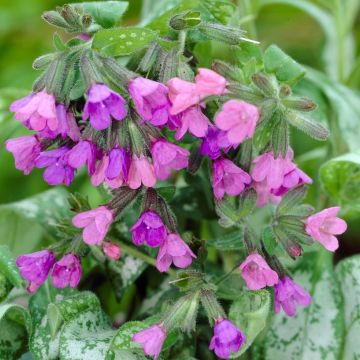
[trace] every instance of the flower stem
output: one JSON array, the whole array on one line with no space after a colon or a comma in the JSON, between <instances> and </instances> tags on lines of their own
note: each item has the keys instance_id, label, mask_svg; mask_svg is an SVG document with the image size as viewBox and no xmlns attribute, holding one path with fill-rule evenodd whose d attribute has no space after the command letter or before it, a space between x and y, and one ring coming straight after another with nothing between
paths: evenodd
<instances>
[{"instance_id":1,"label":"flower stem","mask_svg":"<svg viewBox=\"0 0 360 360\"><path fill-rule=\"evenodd\" d=\"M120 241L116 241L120 246L121 247L121 251L126 254L132 256L141 260L152 266L156 267L156 260L150 256L140 251L132 246ZM170 269L166 272L172 277L176 277L176 271L172 269Z\"/></svg>"},{"instance_id":2,"label":"flower stem","mask_svg":"<svg viewBox=\"0 0 360 360\"><path fill-rule=\"evenodd\" d=\"M215 282L215 285L218 285L219 284L228 278L240 265L241 264L236 264L230 271L223 275L220 279Z\"/></svg>"}]
</instances>

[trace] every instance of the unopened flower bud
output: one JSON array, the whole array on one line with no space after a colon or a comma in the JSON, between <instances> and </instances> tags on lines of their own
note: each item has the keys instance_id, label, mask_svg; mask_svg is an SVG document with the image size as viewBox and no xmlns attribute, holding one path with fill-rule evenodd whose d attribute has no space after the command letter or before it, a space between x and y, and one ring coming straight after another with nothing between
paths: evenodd
<instances>
[{"instance_id":1,"label":"unopened flower bud","mask_svg":"<svg viewBox=\"0 0 360 360\"><path fill-rule=\"evenodd\" d=\"M117 260L120 259L121 253L121 249L119 245L114 243L108 242L104 242L103 247L103 251L107 257L113 260Z\"/></svg>"},{"instance_id":2,"label":"unopened flower bud","mask_svg":"<svg viewBox=\"0 0 360 360\"><path fill-rule=\"evenodd\" d=\"M285 106L294 110L307 112L309 111L313 111L317 106L311 99L304 97L290 97L292 98L287 98L282 101Z\"/></svg>"},{"instance_id":3,"label":"unopened flower bud","mask_svg":"<svg viewBox=\"0 0 360 360\"><path fill-rule=\"evenodd\" d=\"M175 30L180 31L185 29L192 28L198 26L201 22L200 12L196 11L190 11L176 15L170 19L169 24L170 27Z\"/></svg>"}]
</instances>

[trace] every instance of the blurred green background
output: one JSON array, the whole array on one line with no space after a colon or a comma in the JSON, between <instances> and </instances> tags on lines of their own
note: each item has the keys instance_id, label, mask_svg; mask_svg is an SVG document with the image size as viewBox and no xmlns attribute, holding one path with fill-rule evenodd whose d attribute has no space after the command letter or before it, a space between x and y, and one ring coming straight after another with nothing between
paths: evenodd
<instances>
[{"instance_id":1,"label":"blurred green background","mask_svg":"<svg viewBox=\"0 0 360 360\"><path fill-rule=\"evenodd\" d=\"M34 59L42 54L52 51L52 38L54 29L41 20L42 11L54 9L57 5L63 5L67 1L59 0L0 0L0 91L3 95L0 99L0 120L3 124L0 139L2 144L7 138L18 136L27 132L15 121L7 121L10 115L7 111L8 99L22 96L30 91L32 83L38 74L31 66ZM325 34L317 21L306 13L294 7L287 5L273 4L262 8L255 21L256 26L251 33L261 42L261 46L265 48L271 43L275 43L299 62L321 71L325 70L322 54L325 42ZM48 188L42 179L42 171L36 169L27 177L15 169L12 156L1 147L0 152L1 160L0 183L0 203L14 202L40 192ZM292 142L301 165L301 155L323 145L312 140L308 137L295 132L292 137ZM87 193L94 204L100 200L96 189L92 188L88 178L84 175L78 176L71 189ZM125 17L124 24L135 24L140 17L142 6L142 1L150 1L150 6L157 2L152 0L131 0L129 9ZM360 24L359 17L354 14L355 18L354 27L355 41L354 58L358 58L360 37ZM344 251L350 253L358 251L359 243L355 238L347 240L348 246L343 247ZM304 170L309 172L310 176L316 176L319 164L305 161ZM357 91L360 87L359 80L360 76L351 79L351 86ZM354 223L349 234L354 234L358 233L358 228ZM239 3L253 3L257 0L238 0ZM326 8L327 2L322 0L314 1L312 3L320 3ZM319 94L313 94L313 89L304 88L304 92L310 91L315 97Z\"/></svg>"}]
</instances>

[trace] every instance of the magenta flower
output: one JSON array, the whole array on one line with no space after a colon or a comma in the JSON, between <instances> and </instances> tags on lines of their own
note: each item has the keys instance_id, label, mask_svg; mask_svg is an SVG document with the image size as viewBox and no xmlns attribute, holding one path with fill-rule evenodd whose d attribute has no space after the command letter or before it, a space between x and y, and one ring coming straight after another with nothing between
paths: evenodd
<instances>
[{"instance_id":1,"label":"magenta flower","mask_svg":"<svg viewBox=\"0 0 360 360\"><path fill-rule=\"evenodd\" d=\"M188 158L190 155L189 151L184 149L165 140L161 139L152 144L151 149L155 173L157 178L162 180L166 180L171 174L171 170L180 170L186 168L188 165Z\"/></svg>"},{"instance_id":2,"label":"magenta flower","mask_svg":"<svg viewBox=\"0 0 360 360\"><path fill-rule=\"evenodd\" d=\"M140 77L132 79L129 84L129 93L134 102L137 111L143 120L150 122L153 126L160 126L164 125L168 122L170 106L171 106L168 96L168 90L166 86L161 83Z\"/></svg>"},{"instance_id":3,"label":"magenta flower","mask_svg":"<svg viewBox=\"0 0 360 360\"><path fill-rule=\"evenodd\" d=\"M246 340L245 336L240 329L237 328L230 320L221 319L217 320L214 329L214 335L211 340L209 348L210 350L214 350L216 356L222 359L229 359L231 352L237 353L241 346Z\"/></svg>"},{"instance_id":4,"label":"magenta flower","mask_svg":"<svg viewBox=\"0 0 360 360\"><path fill-rule=\"evenodd\" d=\"M274 286L275 294L275 304L274 302L275 313L278 313L280 311L280 307L282 307L286 314L291 317L296 313L296 305L298 304L302 306L302 307L306 307L310 305L312 300L310 294L297 284L289 277L285 276L284 278L280 279L278 283Z\"/></svg>"},{"instance_id":5,"label":"magenta flower","mask_svg":"<svg viewBox=\"0 0 360 360\"><path fill-rule=\"evenodd\" d=\"M86 140L82 140L71 149L67 155L68 159L68 163L72 168L77 169L81 168L82 166L87 165L89 175L91 175L95 172L96 158L96 145L91 142L92 141Z\"/></svg>"},{"instance_id":6,"label":"magenta flower","mask_svg":"<svg viewBox=\"0 0 360 360\"><path fill-rule=\"evenodd\" d=\"M220 112L216 116L215 122L219 129L226 131L228 140L233 145L238 145L244 141L244 140L252 137L255 131L256 125L259 118L259 113L256 107L243 101L235 100L228 100L223 106Z\"/></svg>"},{"instance_id":7,"label":"magenta flower","mask_svg":"<svg viewBox=\"0 0 360 360\"><path fill-rule=\"evenodd\" d=\"M113 260L116 260L120 259L121 255L121 249L119 245L111 242L104 242L103 245L103 251L105 255L109 258Z\"/></svg>"},{"instance_id":8,"label":"magenta flower","mask_svg":"<svg viewBox=\"0 0 360 360\"><path fill-rule=\"evenodd\" d=\"M149 160L143 154L139 157L133 154L133 158L130 166L128 178L128 184L131 189L138 189L142 184L147 187L153 187L156 183L156 178L154 168L152 164L150 164Z\"/></svg>"},{"instance_id":9,"label":"magenta flower","mask_svg":"<svg viewBox=\"0 0 360 360\"><path fill-rule=\"evenodd\" d=\"M123 97L103 84L93 84L89 90L83 113L83 119L86 120L90 118L90 122L92 127L97 130L103 130L108 128L111 123L111 118L120 121L126 117L127 113L126 102Z\"/></svg>"},{"instance_id":10,"label":"magenta flower","mask_svg":"<svg viewBox=\"0 0 360 360\"><path fill-rule=\"evenodd\" d=\"M23 123L27 127L36 131L43 131L48 130L53 132L58 129L58 121L56 113L55 99L53 95L49 94L43 91L29 95L26 97L13 102L10 107L10 111L15 113L15 118Z\"/></svg>"},{"instance_id":11,"label":"magenta flower","mask_svg":"<svg viewBox=\"0 0 360 360\"><path fill-rule=\"evenodd\" d=\"M167 234L166 226L164 224L160 216L155 212L151 210L146 210L148 211L143 212L137 221L131 229L132 235L132 240L137 247L145 242L148 246L153 247L157 247L163 243L166 240Z\"/></svg>"},{"instance_id":12,"label":"magenta flower","mask_svg":"<svg viewBox=\"0 0 360 360\"><path fill-rule=\"evenodd\" d=\"M46 168L43 175L44 180L50 185L55 186L55 185L64 184L68 187L72 182L74 177L75 169L68 164L67 156L69 152L69 148L62 146L60 148L40 153L35 162L35 166L38 168Z\"/></svg>"},{"instance_id":13,"label":"magenta flower","mask_svg":"<svg viewBox=\"0 0 360 360\"><path fill-rule=\"evenodd\" d=\"M274 195L272 190L266 181L267 180L264 180L260 182L255 182L254 181L253 186L257 194L257 198L256 207L260 208L263 207L270 201L274 204L277 205L281 202L281 196L278 196Z\"/></svg>"},{"instance_id":14,"label":"magenta flower","mask_svg":"<svg viewBox=\"0 0 360 360\"><path fill-rule=\"evenodd\" d=\"M159 357L162 347L167 335L160 325L154 325L150 327L135 334L132 339L133 342L136 342L142 345L144 353L149 356L153 356L155 360Z\"/></svg>"},{"instance_id":15,"label":"magenta flower","mask_svg":"<svg viewBox=\"0 0 360 360\"><path fill-rule=\"evenodd\" d=\"M7 150L13 154L15 161L15 165L17 169L23 171L25 175L28 175L32 170L35 165L35 160L39 155L41 151L41 146L38 137L34 135L30 135L13 139L10 139L5 142L5 146Z\"/></svg>"},{"instance_id":16,"label":"magenta flower","mask_svg":"<svg viewBox=\"0 0 360 360\"><path fill-rule=\"evenodd\" d=\"M241 274L246 283L247 287L251 290L259 290L268 286L274 286L279 281L278 274L270 268L266 261L258 254L254 253L250 254L240 266Z\"/></svg>"},{"instance_id":17,"label":"magenta flower","mask_svg":"<svg viewBox=\"0 0 360 360\"><path fill-rule=\"evenodd\" d=\"M306 225L306 231L311 237L319 242L328 250L334 252L339 246L338 240L334 235L340 235L344 233L347 229L347 225L345 221L337 216L337 214L341 209L338 207L332 207L323 210L320 212L315 214L308 217L305 223Z\"/></svg>"},{"instance_id":18,"label":"magenta flower","mask_svg":"<svg viewBox=\"0 0 360 360\"><path fill-rule=\"evenodd\" d=\"M90 245L97 245L101 244L105 237L113 220L113 213L104 206L100 206L99 208L94 209L78 214L73 218L72 223L75 227L80 228L84 228L83 234L83 238L84 242Z\"/></svg>"},{"instance_id":19,"label":"magenta flower","mask_svg":"<svg viewBox=\"0 0 360 360\"><path fill-rule=\"evenodd\" d=\"M175 136L175 140L181 140L188 130L194 137L202 138L206 136L210 122L208 118L203 114L200 106L192 106L181 113L175 117L171 118L172 124L172 128L177 129Z\"/></svg>"},{"instance_id":20,"label":"magenta flower","mask_svg":"<svg viewBox=\"0 0 360 360\"><path fill-rule=\"evenodd\" d=\"M272 152L268 152L263 154L259 156L253 161L255 165L252 172L252 178L257 182L261 182L265 180L271 189L276 189L280 188L283 184L285 176L296 168L296 165L292 161L292 151L289 151L286 157L284 158L280 156L275 159Z\"/></svg>"},{"instance_id":21,"label":"magenta flower","mask_svg":"<svg viewBox=\"0 0 360 360\"><path fill-rule=\"evenodd\" d=\"M201 100L200 94L197 93L195 84L182 80L178 78L173 78L168 81L167 85L169 90L169 98L172 104L170 111L170 115L177 115L183 112L189 108L199 104Z\"/></svg>"},{"instance_id":22,"label":"magenta flower","mask_svg":"<svg viewBox=\"0 0 360 360\"><path fill-rule=\"evenodd\" d=\"M217 200L221 200L226 193L232 196L236 196L240 194L244 189L246 185L250 184L251 178L248 174L228 159L219 159L214 161L213 166L213 186L214 194Z\"/></svg>"},{"instance_id":23,"label":"magenta flower","mask_svg":"<svg viewBox=\"0 0 360 360\"><path fill-rule=\"evenodd\" d=\"M16 264L19 269L21 276L29 282L27 289L29 293L34 293L46 280L51 269L54 264L55 260L55 256L51 251L47 250L44 250L36 252L19 256L16 261Z\"/></svg>"},{"instance_id":24,"label":"magenta flower","mask_svg":"<svg viewBox=\"0 0 360 360\"><path fill-rule=\"evenodd\" d=\"M53 285L57 288L64 288L68 286L75 288L79 284L81 277L82 270L81 265L79 258L75 254L69 253L59 260L55 264L53 268L51 276L52 276L52 281Z\"/></svg>"},{"instance_id":25,"label":"magenta flower","mask_svg":"<svg viewBox=\"0 0 360 360\"><path fill-rule=\"evenodd\" d=\"M179 235L175 233L168 235L165 241L160 245L160 249L157 258L156 265L157 269L161 272L165 272L168 270L172 263L179 268L185 268L191 265L193 258L196 258L196 256L185 242L181 239Z\"/></svg>"},{"instance_id":26,"label":"magenta flower","mask_svg":"<svg viewBox=\"0 0 360 360\"><path fill-rule=\"evenodd\" d=\"M76 122L74 115L71 111L66 108L64 104L58 104L56 107L56 112L58 120L59 125L58 126L57 133L58 133L63 137L61 138L66 138L67 136L75 142L78 142L80 139L80 131Z\"/></svg>"},{"instance_id":27,"label":"magenta flower","mask_svg":"<svg viewBox=\"0 0 360 360\"><path fill-rule=\"evenodd\" d=\"M212 70L204 68L201 68L198 70L198 74L195 78L195 84L196 92L203 98L214 95L222 95L226 92L227 80L223 77Z\"/></svg>"}]
</instances>

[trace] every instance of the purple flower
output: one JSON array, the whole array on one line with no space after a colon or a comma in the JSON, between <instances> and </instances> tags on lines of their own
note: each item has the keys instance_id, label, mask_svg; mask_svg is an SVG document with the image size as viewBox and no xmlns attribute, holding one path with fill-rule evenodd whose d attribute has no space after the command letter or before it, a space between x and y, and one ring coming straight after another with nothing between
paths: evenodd
<instances>
[{"instance_id":1,"label":"purple flower","mask_svg":"<svg viewBox=\"0 0 360 360\"><path fill-rule=\"evenodd\" d=\"M186 150L163 139L161 139L152 144L151 148L151 152L156 176L158 179L165 180L171 175L171 170L180 170L188 166L188 158L190 154L188 150Z\"/></svg>"},{"instance_id":2,"label":"purple flower","mask_svg":"<svg viewBox=\"0 0 360 360\"><path fill-rule=\"evenodd\" d=\"M74 176L75 171L73 167L69 166L67 159L67 155L70 149L64 146L57 149L44 152L40 153L38 157L35 162L35 166L38 168L47 168L43 175L45 181L50 185L58 185L62 183L68 186L72 183Z\"/></svg>"},{"instance_id":3,"label":"purple flower","mask_svg":"<svg viewBox=\"0 0 360 360\"><path fill-rule=\"evenodd\" d=\"M211 340L210 344L209 349L214 351L217 356L222 359L229 359L231 352L237 353L241 346L246 340L245 336L230 320L221 319L217 320L214 329L214 335Z\"/></svg>"},{"instance_id":4,"label":"purple flower","mask_svg":"<svg viewBox=\"0 0 360 360\"><path fill-rule=\"evenodd\" d=\"M54 133L58 128L58 121L56 113L55 99L53 95L49 94L44 91L32 94L26 97L13 102L10 107L10 111L15 113L15 118L23 123L27 128L37 131L44 131L48 130Z\"/></svg>"},{"instance_id":5,"label":"purple flower","mask_svg":"<svg viewBox=\"0 0 360 360\"><path fill-rule=\"evenodd\" d=\"M168 89L164 84L140 77L136 78L131 80L129 84L129 92L134 102L137 111L143 120L150 122L153 126L164 126L168 121L169 115L169 111L171 104L168 98Z\"/></svg>"},{"instance_id":6,"label":"purple flower","mask_svg":"<svg viewBox=\"0 0 360 360\"><path fill-rule=\"evenodd\" d=\"M200 153L203 155L209 156L210 159L215 160L221 156L221 148L229 148L225 152L231 148L231 144L227 142L227 138L225 133L219 130L215 126L210 126L207 134L205 138L204 138L200 147Z\"/></svg>"},{"instance_id":7,"label":"purple flower","mask_svg":"<svg viewBox=\"0 0 360 360\"><path fill-rule=\"evenodd\" d=\"M56 112L59 124L57 131L62 137L62 138L66 138L67 136L75 142L78 142L80 139L80 131L76 122L74 115L71 111L66 108L64 104L58 104L56 107Z\"/></svg>"},{"instance_id":8,"label":"purple flower","mask_svg":"<svg viewBox=\"0 0 360 360\"><path fill-rule=\"evenodd\" d=\"M68 163L72 168L76 169L80 168L86 164L87 166L89 175L91 175L95 172L96 160L96 145L90 141L86 140L82 140L71 149L67 155L68 159Z\"/></svg>"},{"instance_id":9,"label":"purple flower","mask_svg":"<svg viewBox=\"0 0 360 360\"><path fill-rule=\"evenodd\" d=\"M250 184L251 178L248 173L247 173L240 168L235 165L234 163L227 159L219 159L214 161L213 166L213 186L214 194L217 200L222 199L226 192L229 196L236 196L240 194L244 189L246 185Z\"/></svg>"},{"instance_id":10,"label":"purple flower","mask_svg":"<svg viewBox=\"0 0 360 360\"><path fill-rule=\"evenodd\" d=\"M31 293L35 292L46 280L51 269L55 261L55 256L50 250L44 250L33 253L22 255L17 258L16 264L20 271L21 276L29 282L27 290Z\"/></svg>"},{"instance_id":11,"label":"purple flower","mask_svg":"<svg viewBox=\"0 0 360 360\"><path fill-rule=\"evenodd\" d=\"M102 183L105 182L110 188L115 189L121 187L123 183L127 181L131 159L129 153L124 149L118 148L116 147L110 151L110 155L104 154L95 171L91 178L91 182L94 186L98 186Z\"/></svg>"},{"instance_id":12,"label":"purple flower","mask_svg":"<svg viewBox=\"0 0 360 360\"><path fill-rule=\"evenodd\" d=\"M347 225L345 221L337 216L338 212L340 211L340 207L332 207L323 210L307 218L306 223L306 232L314 239L321 243L327 250L331 251L335 251L338 247L339 243L335 235L339 235L344 233L347 229Z\"/></svg>"},{"instance_id":13,"label":"purple flower","mask_svg":"<svg viewBox=\"0 0 360 360\"><path fill-rule=\"evenodd\" d=\"M144 353L149 356L153 356L155 360L159 357L162 347L167 335L160 325L154 325L150 327L135 334L132 339L133 342L136 342L142 345Z\"/></svg>"},{"instance_id":14,"label":"purple flower","mask_svg":"<svg viewBox=\"0 0 360 360\"><path fill-rule=\"evenodd\" d=\"M25 175L28 175L32 170L35 165L35 160L39 155L41 151L41 146L38 137L34 135L29 135L31 136L26 136L7 140L5 144L6 149L13 154L15 161L15 165L17 169L23 171Z\"/></svg>"},{"instance_id":15,"label":"purple flower","mask_svg":"<svg viewBox=\"0 0 360 360\"><path fill-rule=\"evenodd\" d=\"M193 258L196 258L196 256L185 242L181 239L179 235L175 233L168 235L165 241L160 245L160 249L157 257L156 266L160 272L164 272L168 270L172 263L179 268L185 268L191 265Z\"/></svg>"},{"instance_id":16,"label":"purple flower","mask_svg":"<svg viewBox=\"0 0 360 360\"><path fill-rule=\"evenodd\" d=\"M151 247L156 247L160 245L165 241L167 234L166 226L164 224L160 216L155 212L151 210L146 210L148 211L143 212L137 221L131 229L132 234L132 238L135 245L138 246L146 242L147 245Z\"/></svg>"},{"instance_id":17,"label":"purple flower","mask_svg":"<svg viewBox=\"0 0 360 360\"><path fill-rule=\"evenodd\" d=\"M267 286L272 286L276 284L279 280L278 275L275 271L271 269L265 260L258 254L254 253L250 254L240 266L241 274L246 283L247 287L251 290L259 290Z\"/></svg>"},{"instance_id":18,"label":"purple flower","mask_svg":"<svg viewBox=\"0 0 360 360\"><path fill-rule=\"evenodd\" d=\"M90 118L90 122L92 127L97 130L103 130L108 128L111 123L111 118L120 121L126 117L127 113L126 101L123 97L103 84L93 84L89 90L83 113L83 119L86 120Z\"/></svg>"},{"instance_id":19,"label":"purple flower","mask_svg":"<svg viewBox=\"0 0 360 360\"><path fill-rule=\"evenodd\" d=\"M57 288L64 288L68 286L75 288L80 281L82 271L81 266L80 260L75 254L69 253L59 260L55 264L53 268L51 276L52 276L52 281L53 285Z\"/></svg>"},{"instance_id":20,"label":"purple flower","mask_svg":"<svg viewBox=\"0 0 360 360\"><path fill-rule=\"evenodd\" d=\"M297 284L296 284L290 277L286 276L279 280L278 284L275 285L275 304L274 302L275 313L278 313L280 311L280 307L282 307L286 314L291 317L296 313L296 305L298 304L302 306L302 307L306 307L310 305L312 300L310 294Z\"/></svg>"},{"instance_id":21,"label":"purple flower","mask_svg":"<svg viewBox=\"0 0 360 360\"><path fill-rule=\"evenodd\" d=\"M104 206L100 206L99 208L94 209L84 212L78 214L73 218L72 222L75 227L80 228L84 228L83 234L83 238L84 242L90 245L99 245L104 239L113 221L113 213Z\"/></svg>"}]
</instances>

